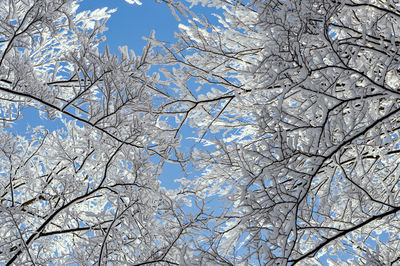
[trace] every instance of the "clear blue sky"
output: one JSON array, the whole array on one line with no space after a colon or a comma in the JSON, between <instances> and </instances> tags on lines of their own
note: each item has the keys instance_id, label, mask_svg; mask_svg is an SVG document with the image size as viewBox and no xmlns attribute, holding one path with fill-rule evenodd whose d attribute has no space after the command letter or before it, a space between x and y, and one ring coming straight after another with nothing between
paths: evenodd
<instances>
[{"instance_id":1,"label":"clear blue sky","mask_svg":"<svg viewBox=\"0 0 400 266\"><path fill-rule=\"evenodd\" d=\"M155 0L143 0L141 5L132 5L127 3L123 0L85 0L80 3L80 10L93 10L97 8L109 7L111 9L118 9L111 17L106 24L109 29L105 34L107 38L106 42L114 53L118 53L118 46L122 46L127 45L129 48L134 50L136 54L140 54L144 45L146 44L146 41L142 39L142 36L148 36L153 29L156 30L156 37L161 40L170 41L174 40L174 33L177 29L179 23L172 15L167 5L155 3Z\"/></svg>"}]
</instances>

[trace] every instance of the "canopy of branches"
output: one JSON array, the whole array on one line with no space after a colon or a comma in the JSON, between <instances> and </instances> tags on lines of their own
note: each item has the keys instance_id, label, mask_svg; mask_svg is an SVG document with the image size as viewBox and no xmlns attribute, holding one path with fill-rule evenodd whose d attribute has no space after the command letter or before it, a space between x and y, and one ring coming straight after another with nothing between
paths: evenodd
<instances>
[{"instance_id":1,"label":"canopy of branches","mask_svg":"<svg viewBox=\"0 0 400 266\"><path fill-rule=\"evenodd\" d=\"M293 265L350 264L391 265L400 264L400 168L400 4L394 0L185 0L157 0L159 4L167 5L181 22L174 43L159 40L151 33L141 55L122 47L118 55L112 54L107 47L101 50L106 23L112 12L106 8L78 13L79 0L2 0L0 6L0 264L35 265L55 264L102 265ZM61 121L63 129L52 131L40 126L17 135L10 130L21 118L24 111L34 109L47 119ZM178 190L161 187L159 179L165 164L174 163L181 167ZM190 9L199 4L212 9L217 19L215 24ZM141 4L136 0L126 0L130 3Z\"/></svg>"}]
</instances>

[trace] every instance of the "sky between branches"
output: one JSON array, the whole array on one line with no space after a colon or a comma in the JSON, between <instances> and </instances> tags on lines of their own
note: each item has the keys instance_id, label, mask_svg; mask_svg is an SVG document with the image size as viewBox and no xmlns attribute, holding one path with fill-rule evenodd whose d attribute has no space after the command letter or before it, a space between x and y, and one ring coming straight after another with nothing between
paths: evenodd
<instances>
[{"instance_id":1,"label":"sky between branches","mask_svg":"<svg viewBox=\"0 0 400 266\"><path fill-rule=\"evenodd\" d=\"M155 35L158 40L169 42L175 42L174 33L179 30L179 24L184 24L188 21L182 15L180 21L175 18L166 4L160 4L153 0L137 1L139 0L84 0L79 3L78 12L91 11L105 8L115 10L106 24L108 29L104 34L106 39L98 48L102 52L107 44L112 53L119 55L119 47L127 46L129 50L133 50L139 56L147 42L144 37L149 36L152 31L155 31ZM51 120L40 118L38 111L32 108L28 108L22 111L23 118L19 120L9 130L15 134L24 135L32 128L39 126L44 126L47 130L51 131L64 128L63 123L59 120ZM180 166L175 164L165 163L163 168L163 172L159 178L163 186L169 189L174 189L180 186L174 181L184 176ZM209 8L205 8L199 5L192 8L199 15L205 15L207 19L214 20L212 13L217 11ZM181 143L186 144L185 150L188 151L197 143L187 138ZM185 136L190 136L192 130L187 126L182 128ZM69 121L69 117L63 117Z\"/></svg>"}]
</instances>

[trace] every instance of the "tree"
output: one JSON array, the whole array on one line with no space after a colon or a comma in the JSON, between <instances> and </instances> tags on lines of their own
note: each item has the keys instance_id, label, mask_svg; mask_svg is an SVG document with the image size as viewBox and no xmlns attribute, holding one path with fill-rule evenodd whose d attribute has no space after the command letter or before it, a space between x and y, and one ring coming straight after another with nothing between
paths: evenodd
<instances>
[{"instance_id":1,"label":"tree","mask_svg":"<svg viewBox=\"0 0 400 266\"><path fill-rule=\"evenodd\" d=\"M8 265L13 263L42 265L56 262L61 265L96 263L100 265L109 263L148 264L159 261L176 261L176 255L185 252L177 249L179 237L192 222L183 216L179 206L160 187L157 178L161 170L160 165L149 159L155 155L164 158L170 148L177 144L172 134L161 129L157 124L158 116L153 107L154 97L164 92L155 89L156 80L147 74L151 61L150 46L145 47L141 56L137 56L131 51L121 47L121 56L112 55L107 48L100 54L97 47L101 41L106 22L113 11L105 9L76 13L78 6L77 1L64 0L16 1L18 0L1 1L0 9L1 27L0 85L2 126L0 139L1 165L1 190L0 261ZM66 129L50 132L43 128L35 128L26 136L16 136L4 129L20 118L22 108L35 108L50 119L62 119Z\"/></svg>"},{"instance_id":2,"label":"tree","mask_svg":"<svg viewBox=\"0 0 400 266\"><path fill-rule=\"evenodd\" d=\"M219 25L212 24L205 19L193 18L190 25L181 25L178 44L166 45L159 61L180 66L170 74L180 93L175 99L163 105L164 113L180 111L182 118L177 130L186 122L198 127L198 140L216 148L211 152L196 150L191 154L193 162L205 170L199 179L181 181L188 195L195 193L198 200L223 198L224 210L210 215L207 237L193 245L200 257L211 263L275 265L302 263L308 265L329 259L339 263L365 263L369 265L393 265L400 261L398 221L399 201L399 126L399 31L400 7L397 1L315 1L311 0L263 1L214 1L201 3L223 9L223 16L218 16ZM195 92L187 83L192 79L199 83L199 92Z\"/></svg>"},{"instance_id":3,"label":"tree","mask_svg":"<svg viewBox=\"0 0 400 266\"><path fill-rule=\"evenodd\" d=\"M189 24L180 26L177 43L164 43L151 34L141 56L121 47L121 57L97 50L106 22L112 11L106 9L77 13L77 1L64 0L30 1L6 0L0 6L1 31L0 83L2 128L0 142L1 162L0 261L5 263L36 264L53 263L159 265L271 265L320 263L327 259L340 263L395 264L400 260L398 221L399 201L398 161L399 157L398 117L399 110L399 33L400 5L395 1L340 1L288 0L284 1L192 0L186 2L217 8L217 24L197 14L181 1L163 0L177 16L189 16ZM22 108L35 108L49 118L63 120L66 129L50 132L43 128L34 128L28 137L13 135L5 129L20 118ZM181 188L175 191L162 188L157 180L164 162L178 162L187 173L194 167L202 174L181 179ZM188 136L184 128L188 126L197 129L197 145L188 154L179 143ZM149 68L154 65L163 66L158 74Z\"/></svg>"}]
</instances>

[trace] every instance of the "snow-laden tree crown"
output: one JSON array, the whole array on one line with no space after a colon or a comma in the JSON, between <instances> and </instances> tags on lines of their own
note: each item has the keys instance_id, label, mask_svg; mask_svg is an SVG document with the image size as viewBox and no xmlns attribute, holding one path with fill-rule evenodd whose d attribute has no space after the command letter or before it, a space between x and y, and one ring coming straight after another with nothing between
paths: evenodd
<instances>
[{"instance_id":1,"label":"snow-laden tree crown","mask_svg":"<svg viewBox=\"0 0 400 266\"><path fill-rule=\"evenodd\" d=\"M106 21L114 11L106 8L78 13L79 0L3 0L0 7L0 264L11 265L77 264L84 265L308 265L338 264L400 265L399 193L400 130L400 4L394 0L281 0L156 0L160 4L168 5L181 24L176 30L175 42L163 42L153 33L147 37L148 43L140 55L122 46L118 55L97 47L105 41ZM44 118L65 125L62 129L52 131L43 126L18 135L9 129L19 122L25 110L35 110ZM181 167L180 187L174 190L161 186L159 179L165 164L174 163ZM201 4L214 12L215 21L193 11ZM125 0L129 3L146 5L145 1Z\"/></svg>"}]
</instances>

